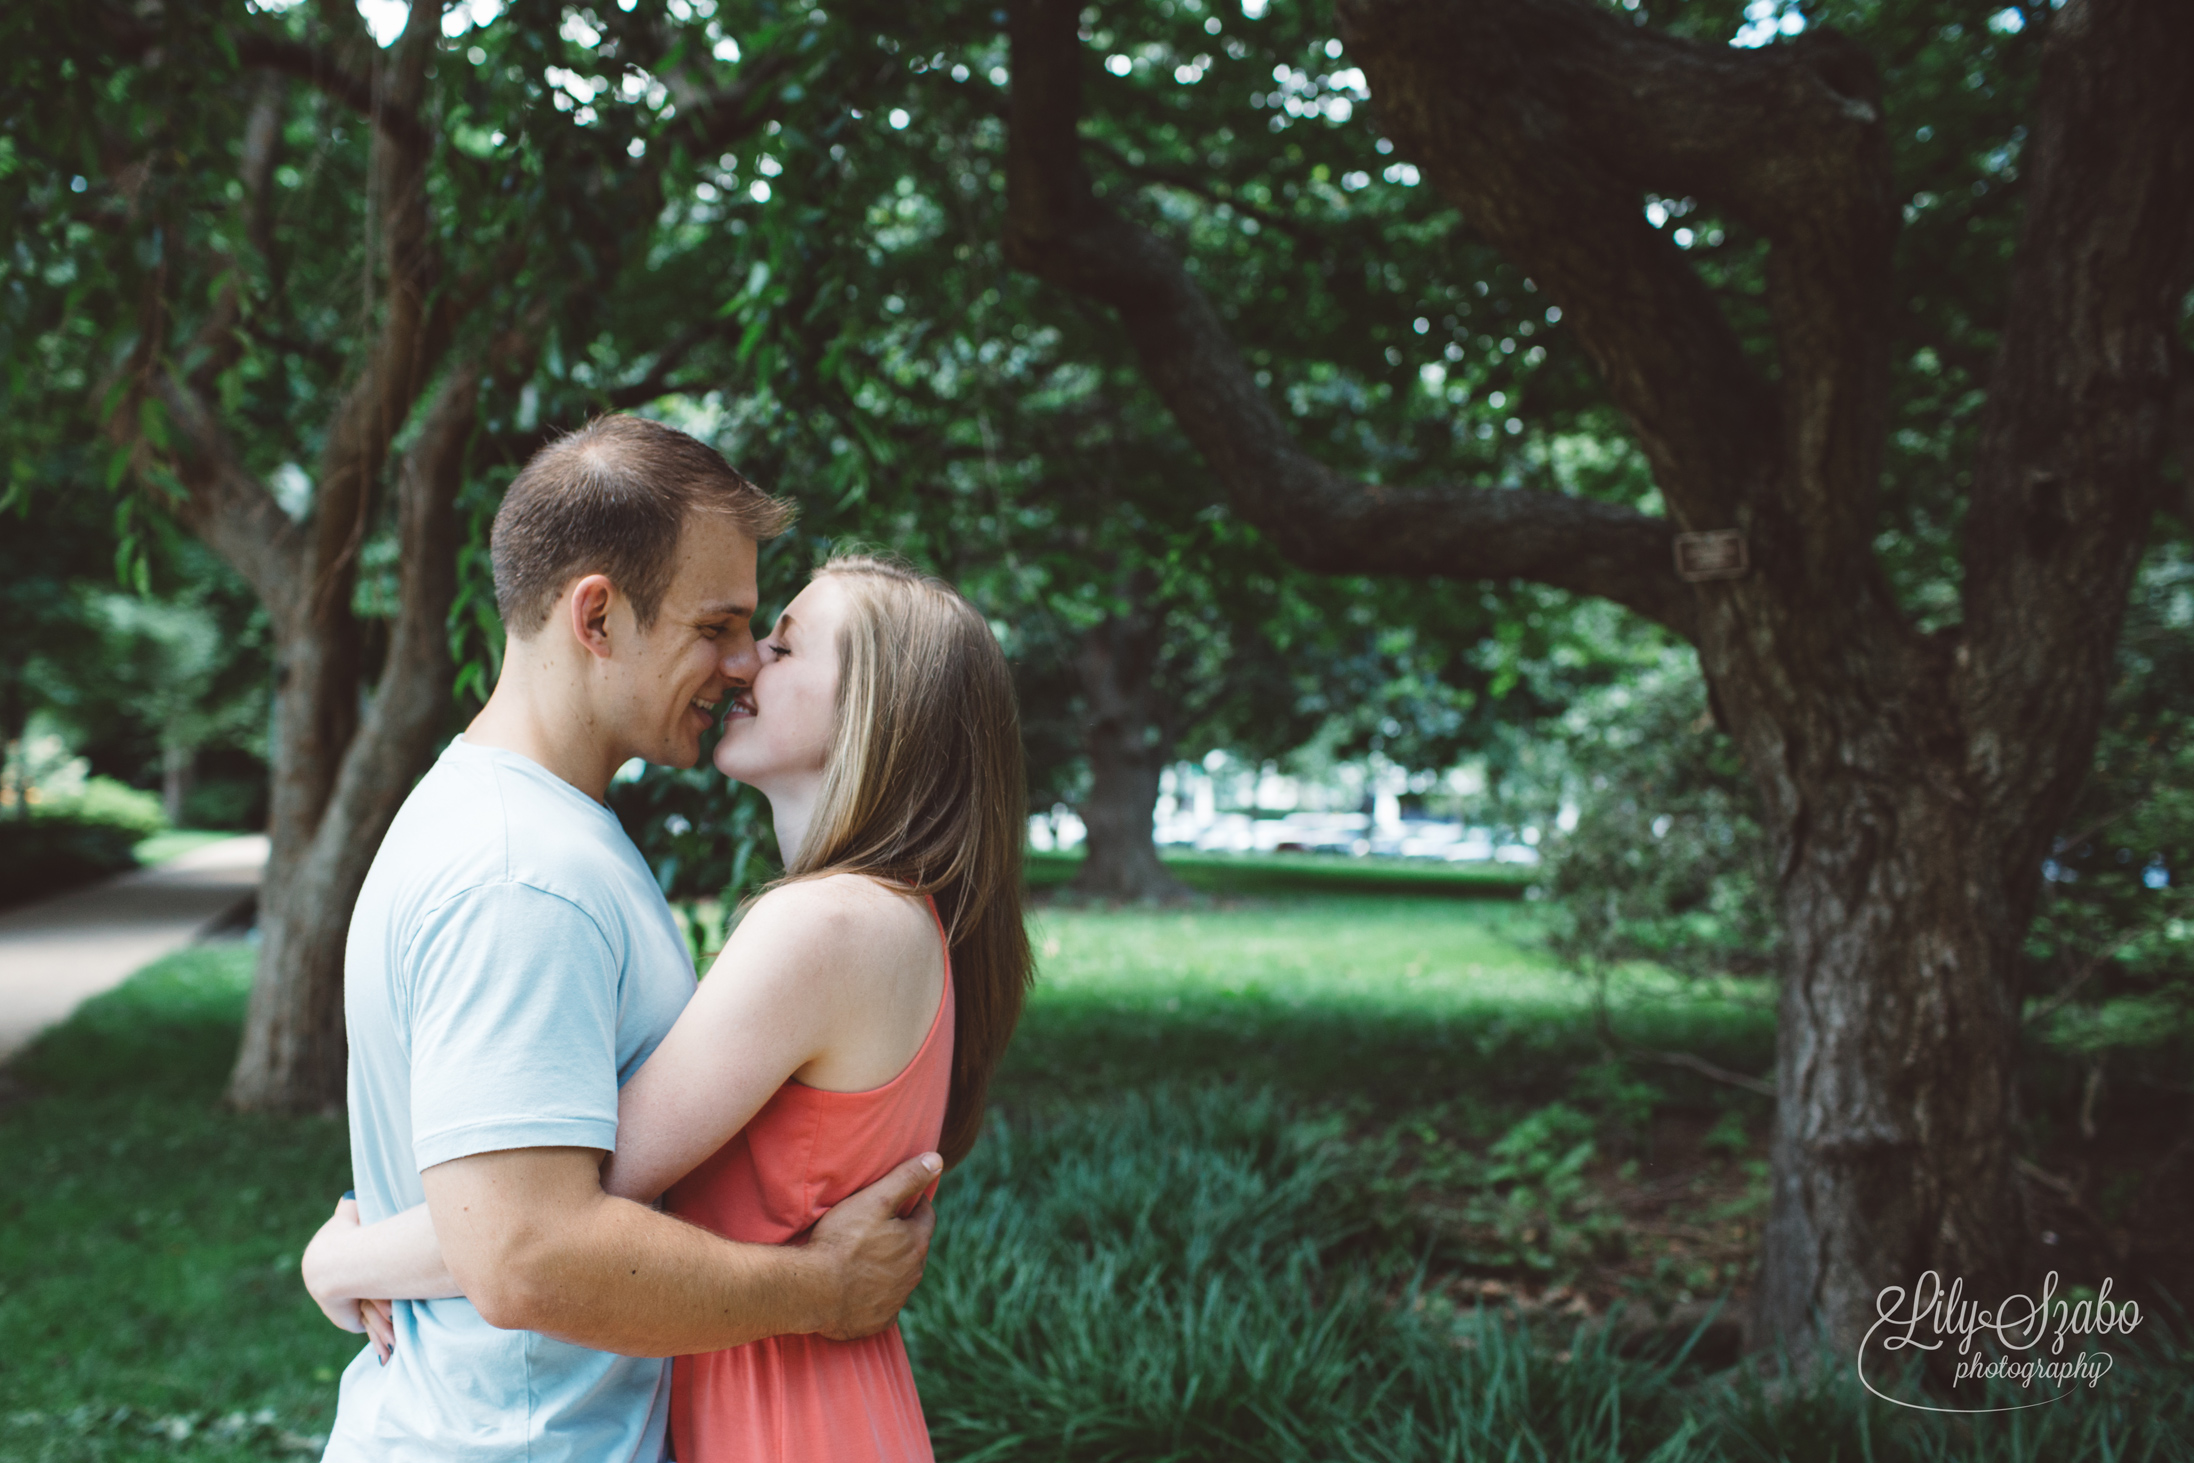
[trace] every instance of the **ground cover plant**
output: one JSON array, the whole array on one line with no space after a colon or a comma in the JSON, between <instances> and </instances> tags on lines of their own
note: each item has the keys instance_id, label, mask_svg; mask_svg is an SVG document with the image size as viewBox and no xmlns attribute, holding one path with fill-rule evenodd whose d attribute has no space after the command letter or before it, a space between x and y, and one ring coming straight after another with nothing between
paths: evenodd
<instances>
[{"instance_id":1,"label":"ground cover plant","mask_svg":"<svg viewBox=\"0 0 2194 1463\"><path fill-rule=\"evenodd\" d=\"M2194 1420L2182 1353L2117 1350L2118 1371L2100 1389L2039 1413L1961 1421L1856 1404L1846 1375L1781 1380L1701 1365L1706 1304L1742 1293L1758 1212L1764 1110L1687 1072L1639 1073L1600 1055L1588 992L1545 952L1536 904L1296 892L1284 899L1223 896L1181 911L1040 906L1031 922L1044 979L1000 1080L994 1130L940 1191L946 1227L905 1325L942 1459L1722 1458L2183 1458ZM88 1005L15 1064L0 1129L0 1460L251 1459L309 1454L332 1413L334 1376L356 1347L323 1323L295 1280L295 1255L348 1177L338 1120L234 1115L215 1106L241 1021L249 946L189 950ZM1625 1032L1757 1072L1769 1058L1768 1017L1740 986L1681 985L1641 969L1612 980L1613 1017ZM1653 1316L1657 1302L1677 1323L1654 1351L1621 1318Z\"/></svg>"}]
</instances>

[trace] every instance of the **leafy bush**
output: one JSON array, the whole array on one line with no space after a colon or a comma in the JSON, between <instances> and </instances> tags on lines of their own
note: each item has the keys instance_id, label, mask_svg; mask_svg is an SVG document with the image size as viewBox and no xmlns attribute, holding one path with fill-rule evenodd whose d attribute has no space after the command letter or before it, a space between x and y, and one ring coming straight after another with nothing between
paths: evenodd
<instances>
[{"instance_id":1,"label":"leafy bush","mask_svg":"<svg viewBox=\"0 0 2194 1463\"><path fill-rule=\"evenodd\" d=\"M607 802L655 874L666 898L685 907L696 958L723 940L736 905L781 872L774 829L764 797L729 780L713 768L706 745L696 767L683 769L649 765L634 779L614 781ZM726 922L721 930L705 930L698 906L715 900Z\"/></svg>"},{"instance_id":2,"label":"leafy bush","mask_svg":"<svg viewBox=\"0 0 2194 1463\"><path fill-rule=\"evenodd\" d=\"M2194 561L2181 546L2165 545L2143 568L2130 602L2092 772L2043 869L2042 895L2027 945L2036 1016L2046 1042L2097 1072L2106 1061L2146 1082L2185 1089L2184 1074L2194 1050Z\"/></svg>"},{"instance_id":3,"label":"leafy bush","mask_svg":"<svg viewBox=\"0 0 2194 1463\"><path fill-rule=\"evenodd\" d=\"M1559 1100L1534 1109L1512 1123L1481 1153L1450 1138L1426 1115L1409 1118L1363 1140L1357 1153L1379 1212L1381 1237L1418 1246L1430 1241L1435 1259L1476 1272L1503 1272L1568 1283L1587 1259L1619 1255L1624 1242L1621 1217L1604 1207L1583 1171L1598 1153L1596 1119Z\"/></svg>"},{"instance_id":4,"label":"leafy bush","mask_svg":"<svg viewBox=\"0 0 2194 1463\"><path fill-rule=\"evenodd\" d=\"M0 906L22 902L135 867L135 845L165 826L157 798L110 779L94 777L31 806L29 817L0 816Z\"/></svg>"},{"instance_id":5,"label":"leafy bush","mask_svg":"<svg viewBox=\"0 0 2194 1463\"><path fill-rule=\"evenodd\" d=\"M1766 838L1754 815L1755 793L1731 743L1716 727L1691 653L1672 651L1648 671L1579 705L1564 725L1567 759L1579 806L1575 827L1550 843L1540 886L1560 910L1549 933L1555 951L1576 968L1591 973L1626 960L1647 960L1688 975L1757 975L1770 969L1779 939Z\"/></svg>"},{"instance_id":6,"label":"leafy bush","mask_svg":"<svg viewBox=\"0 0 2194 1463\"><path fill-rule=\"evenodd\" d=\"M255 830L264 826L269 802L267 780L264 776L199 776L184 797L180 820L183 826L194 829L217 830Z\"/></svg>"},{"instance_id":7,"label":"leafy bush","mask_svg":"<svg viewBox=\"0 0 2194 1463\"><path fill-rule=\"evenodd\" d=\"M110 778L92 776L80 786L50 798L33 808L34 820L65 821L85 826L115 828L143 839L168 827L158 796Z\"/></svg>"}]
</instances>

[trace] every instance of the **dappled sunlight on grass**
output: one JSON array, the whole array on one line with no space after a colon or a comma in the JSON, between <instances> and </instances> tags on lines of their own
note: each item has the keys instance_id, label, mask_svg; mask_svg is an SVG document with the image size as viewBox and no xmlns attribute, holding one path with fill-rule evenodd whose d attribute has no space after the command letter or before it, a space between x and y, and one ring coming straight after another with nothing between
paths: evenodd
<instances>
[{"instance_id":1,"label":"dappled sunlight on grass","mask_svg":"<svg viewBox=\"0 0 2194 1463\"><path fill-rule=\"evenodd\" d=\"M1325 897L1312 902L1258 902L1191 911L1096 911L1054 906L1037 910L1030 922L1044 1001L1103 999L1125 1002L1182 998L1274 1000L1293 1005L1330 1004L1431 1015L1522 1005L1574 1007L1582 988L1529 943L1537 928L1536 910L1519 904L1383 898Z\"/></svg>"},{"instance_id":2,"label":"dappled sunlight on grass","mask_svg":"<svg viewBox=\"0 0 2194 1463\"><path fill-rule=\"evenodd\" d=\"M1307 1097L1417 1106L1468 1081L1517 1098L1558 1087L1571 1067L1600 1057L1589 984L1558 966L1539 943L1539 909L1524 903L1422 898L1322 896L1313 900L1251 901L1179 910L1039 908L1030 921L1040 978L1000 1082L1000 1095L1091 1093L1168 1077L1212 1076L1271 1083ZM1772 1020L1766 1010L1733 1004L1725 991L1698 989L1640 966L1614 975L1609 999L1618 1031L1633 1040L1700 1046L1756 1070L1772 1051Z\"/></svg>"}]
</instances>

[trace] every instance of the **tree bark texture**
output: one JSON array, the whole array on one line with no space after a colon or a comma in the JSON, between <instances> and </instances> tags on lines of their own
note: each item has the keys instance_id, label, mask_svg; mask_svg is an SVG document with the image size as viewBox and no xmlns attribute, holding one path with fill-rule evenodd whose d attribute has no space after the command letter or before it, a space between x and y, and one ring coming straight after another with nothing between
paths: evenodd
<instances>
[{"instance_id":1,"label":"tree bark texture","mask_svg":"<svg viewBox=\"0 0 2194 1463\"><path fill-rule=\"evenodd\" d=\"M1189 892L1164 867L1154 844L1153 827L1161 775L1173 749L1166 706L1156 683L1166 621L1145 593L1130 593L1130 608L1101 621L1084 635L1075 663L1084 702L1084 742L1093 780L1078 813L1086 827L1085 858L1072 887L1077 894L1096 899L1127 902L1172 901Z\"/></svg>"},{"instance_id":2,"label":"tree bark texture","mask_svg":"<svg viewBox=\"0 0 2194 1463\"><path fill-rule=\"evenodd\" d=\"M1872 553L1886 417L1896 199L1879 88L1865 52L1831 31L1754 51L1687 43L1576 0L1339 0L1339 29L1389 137L1561 309L1652 464L1667 519L1549 493L1464 486L1401 488L1350 482L1307 456L1260 391L1216 311L1167 244L1101 202L1082 171L1076 128L1083 57L1067 0L1022 0L1015 10L1007 252L1018 267L1115 308L1151 382L1247 516L1306 568L1531 580L1614 599L1688 637L1759 790L1776 850L1784 925L1772 1198L1752 1340L1848 1354L1873 1319L1876 1291L1933 1268L1987 1297L2014 1282L2026 1242L2012 1148L2018 959L2046 843L2086 772L2123 604L2163 489L2175 314L2194 268L2194 10L2170 0L2074 0L2052 19L2026 165L2028 200L1966 525L1964 623L1924 634L1903 615ZM1694 196L1727 210L1767 237L1777 373L1757 367L1684 254L1642 218L1645 193ZM1740 580L1688 585L1672 572L1675 531L1740 530L1754 569Z\"/></svg>"}]
</instances>

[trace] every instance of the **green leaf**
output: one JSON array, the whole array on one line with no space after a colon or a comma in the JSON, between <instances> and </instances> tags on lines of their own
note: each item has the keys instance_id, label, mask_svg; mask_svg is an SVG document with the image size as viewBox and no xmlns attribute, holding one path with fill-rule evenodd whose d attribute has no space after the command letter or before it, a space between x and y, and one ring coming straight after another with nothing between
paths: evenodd
<instances>
[{"instance_id":1,"label":"green leaf","mask_svg":"<svg viewBox=\"0 0 2194 1463\"><path fill-rule=\"evenodd\" d=\"M149 393L140 398L139 413L139 430L156 450L164 453L170 451L172 446L168 413L164 403Z\"/></svg>"}]
</instances>

